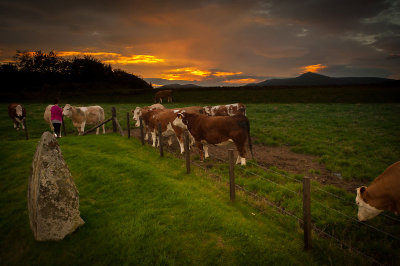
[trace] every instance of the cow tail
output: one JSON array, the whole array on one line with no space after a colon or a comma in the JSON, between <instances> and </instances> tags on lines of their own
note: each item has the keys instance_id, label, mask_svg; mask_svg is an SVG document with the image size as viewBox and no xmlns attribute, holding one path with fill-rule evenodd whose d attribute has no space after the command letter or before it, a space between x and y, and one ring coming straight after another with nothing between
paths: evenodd
<instances>
[{"instance_id":1,"label":"cow tail","mask_svg":"<svg viewBox=\"0 0 400 266\"><path fill-rule=\"evenodd\" d=\"M246 124L248 136L248 143L249 147L252 157L253 161L254 159L254 157L252 147L252 143L250 133L250 124L248 119L246 117Z\"/></svg>"}]
</instances>

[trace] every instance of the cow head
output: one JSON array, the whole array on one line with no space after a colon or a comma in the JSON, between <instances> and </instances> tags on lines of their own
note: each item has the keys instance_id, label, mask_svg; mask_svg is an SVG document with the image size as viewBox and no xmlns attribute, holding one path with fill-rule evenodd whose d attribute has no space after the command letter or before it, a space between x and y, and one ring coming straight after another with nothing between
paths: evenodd
<instances>
[{"instance_id":1,"label":"cow head","mask_svg":"<svg viewBox=\"0 0 400 266\"><path fill-rule=\"evenodd\" d=\"M72 106L70 104L66 104L63 109L63 115L71 118L72 116Z\"/></svg>"},{"instance_id":2,"label":"cow head","mask_svg":"<svg viewBox=\"0 0 400 266\"><path fill-rule=\"evenodd\" d=\"M133 120L136 120L136 122L135 126L138 127L140 126L140 123L139 118L142 114L141 107L137 107L133 110L130 111L133 113Z\"/></svg>"},{"instance_id":3,"label":"cow head","mask_svg":"<svg viewBox=\"0 0 400 266\"><path fill-rule=\"evenodd\" d=\"M179 127L184 128L182 129L187 129L187 123L186 112L184 111L180 112L179 112L176 114L177 116L173 122L173 125Z\"/></svg>"},{"instance_id":4,"label":"cow head","mask_svg":"<svg viewBox=\"0 0 400 266\"><path fill-rule=\"evenodd\" d=\"M357 195L355 200L357 205L358 205L358 220L361 221L365 221L373 218L382 212L384 210L380 210L368 204L366 197L367 192L367 188L364 186L361 187L357 188Z\"/></svg>"},{"instance_id":5,"label":"cow head","mask_svg":"<svg viewBox=\"0 0 400 266\"><path fill-rule=\"evenodd\" d=\"M16 114L16 116L21 117L22 117L23 113L23 110L21 105L17 105L15 108Z\"/></svg>"},{"instance_id":6,"label":"cow head","mask_svg":"<svg viewBox=\"0 0 400 266\"><path fill-rule=\"evenodd\" d=\"M209 116L211 116L211 108L213 107L209 106L204 106L203 109L206 115L207 114Z\"/></svg>"}]
</instances>

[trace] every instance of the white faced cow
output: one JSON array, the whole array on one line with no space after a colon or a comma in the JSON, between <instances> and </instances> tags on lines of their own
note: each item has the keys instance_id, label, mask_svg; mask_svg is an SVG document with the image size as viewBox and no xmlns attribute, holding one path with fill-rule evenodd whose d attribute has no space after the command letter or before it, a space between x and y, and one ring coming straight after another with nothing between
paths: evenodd
<instances>
[{"instance_id":1,"label":"white faced cow","mask_svg":"<svg viewBox=\"0 0 400 266\"><path fill-rule=\"evenodd\" d=\"M182 128L187 128L195 140L196 145L199 149L200 153L200 159L203 161L205 157L203 149L203 144L209 144L222 145L233 141L239 153L236 163L241 163L241 165L246 165L245 152L245 142L248 140L249 147L252 154L252 148L250 136L250 126L247 117L243 115L227 116L219 116L211 117L206 115L194 113L178 112L173 124ZM209 155L206 147L206 157Z\"/></svg>"},{"instance_id":2,"label":"white faced cow","mask_svg":"<svg viewBox=\"0 0 400 266\"><path fill-rule=\"evenodd\" d=\"M239 114L247 116L246 115L246 108L244 104L240 103L237 103L233 104L224 105L212 106L207 106L203 107L206 114L210 116L233 116Z\"/></svg>"},{"instance_id":3,"label":"white faced cow","mask_svg":"<svg viewBox=\"0 0 400 266\"><path fill-rule=\"evenodd\" d=\"M359 207L358 212L358 220L363 221L368 220L373 218L385 210L390 211L398 215L400 214L400 161L390 166L367 187L363 186L357 189L356 203Z\"/></svg>"},{"instance_id":4,"label":"white faced cow","mask_svg":"<svg viewBox=\"0 0 400 266\"><path fill-rule=\"evenodd\" d=\"M84 134L85 124L91 125L95 125L103 122L104 118L104 112L103 108L99 106L79 107L71 106L70 104L66 104L63 110L63 115L67 116L67 117L71 118L73 124L77 129L80 135ZM105 134L105 128L102 124L103 134ZM99 128L97 128L96 133L98 136L99 132Z\"/></svg>"},{"instance_id":5,"label":"white faced cow","mask_svg":"<svg viewBox=\"0 0 400 266\"><path fill-rule=\"evenodd\" d=\"M172 143L172 136L175 135L180 146L181 152L182 154L184 151L184 139L183 137L184 129L173 124L173 120L174 121L178 112L199 113L203 113L203 108L200 106L193 106L187 107L173 109L157 110L153 110L148 112L142 116L143 120L147 124L152 136L153 146L159 145L159 139L157 139L158 129L158 125L161 124L161 132L163 137L168 137L168 144L171 145ZM190 140L193 144L193 138L189 133Z\"/></svg>"},{"instance_id":6,"label":"white faced cow","mask_svg":"<svg viewBox=\"0 0 400 266\"><path fill-rule=\"evenodd\" d=\"M8 113L11 119L13 120L14 126L18 131L20 127L20 123L22 125L22 129L24 129L24 123L23 123L26 118L26 111L24 107L20 104L13 103L8 106Z\"/></svg>"},{"instance_id":7,"label":"white faced cow","mask_svg":"<svg viewBox=\"0 0 400 266\"><path fill-rule=\"evenodd\" d=\"M140 118L143 114L148 112L149 111L159 109L157 110L162 110L166 108L163 105L159 104L154 104L150 106L138 107L137 107L133 110L131 110L131 111L133 115L133 120L136 120L136 124L135 125L136 127L140 127ZM143 120L143 126L145 130L145 140L148 140L148 135L149 133L147 124Z\"/></svg>"}]
</instances>

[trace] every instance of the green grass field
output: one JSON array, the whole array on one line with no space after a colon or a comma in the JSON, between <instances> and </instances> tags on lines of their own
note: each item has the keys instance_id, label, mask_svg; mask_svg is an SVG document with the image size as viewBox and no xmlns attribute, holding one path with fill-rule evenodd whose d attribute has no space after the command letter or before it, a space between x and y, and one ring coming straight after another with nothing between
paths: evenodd
<instances>
[{"instance_id":1,"label":"green grass field","mask_svg":"<svg viewBox=\"0 0 400 266\"><path fill-rule=\"evenodd\" d=\"M400 104L247 104L247 112L251 125L251 133L256 142L266 145L289 145L294 152L319 156L321 162L331 171L340 173L346 179L364 180L366 185L391 164L399 160L400 156ZM29 130L29 135L33 138L38 138L44 130L49 128L43 120L43 114L46 104L25 104L28 111L27 123ZM104 108L107 118L111 117L111 107L116 106L118 119L122 127L126 130L126 113L138 105L143 107L143 104L127 104L97 103ZM24 132L15 133L12 129L12 122L4 111L0 116L4 123L0 123L0 137L4 140L15 140L24 138ZM185 104L180 103L174 104L166 104L167 107L178 107L194 105L204 105L204 103L193 102ZM67 134L77 134L76 130L72 125L70 119L66 118ZM86 105L78 102L72 102L79 106ZM111 124L107 123L106 128L111 129ZM6 110L6 105L2 104L2 109Z\"/></svg>"},{"instance_id":2,"label":"green grass field","mask_svg":"<svg viewBox=\"0 0 400 266\"><path fill-rule=\"evenodd\" d=\"M158 151L148 146L142 147L138 140L131 140L112 134L104 136L67 137L59 140L64 157L71 171L80 194L80 212L86 224L60 242L35 242L29 227L26 198L27 183L37 139L2 142L1 159L1 193L0 230L1 234L0 251L2 265L19 265L34 264L49 265L128 264L151 265L247 265L296 264L300 265L341 264L355 265L366 261L345 250L340 250L336 244L324 239L314 238L314 250L303 253L302 233L298 223L268 208L261 214L253 207L251 202L239 197L235 204L230 203L227 185L214 181L201 171L195 169L193 174L186 175L183 161L168 155L164 158L158 157Z\"/></svg>"},{"instance_id":3,"label":"green grass field","mask_svg":"<svg viewBox=\"0 0 400 266\"><path fill-rule=\"evenodd\" d=\"M345 250L338 250L335 241L314 236L314 250L309 253L302 252L302 231L295 219L279 213L272 208L263 205L259 211L260 204L242 195L234 205L228 201L228 191L224 182L220 183L212 180L203 171L197 170L191 175L185 175L184 162L168 155L163 159L159 158L156 150L146 146L142 148L137 140L129 140L116 135L78 137L70 121L66 119L68 137L60 139L61 148L80 192L82 217L87 224L61 242L53 243L35 243L29 228L26 203L26 192L30 166L37 141L43 131L49 129L42 118L45 104L27 104L30 141L24 140L24 133L15 131L6 113L1 114L0 132L1 142L1 202L3 207L0 213L1 235L1 259L7 264L113 264L260 264L366 264L364 260ZM399 157L400 145L398 136L400 104L248 104L248 114L251 124L253 137L260 143L268 145L290 145L294 151L321 156L319 160L332 170L340 172L348 179L371 180ZM341 239L382 262L390 264L400 259L398 253L400 243L347 218L356 218L353 194L331 186L323 187L313 182L313 200L312 205L313 223L321 229ZM249 165L245 168L237 167L237 183L279 205L301 218L301 200L286 189L299 193L302 187L299 183ZM111 116L111 106L116 106L120 124L126 128L126 115L136 104L101 104L106 112L106 118ZM400 237L398 222L388 222L387 217L379 216L369 224ZM223 164L217 164L210 171L227 178L227 167ZM328 196L319 190L324 190L344 198L346 202ZM319 204L338 210L348 217L325 208ZM166 105L172 107L193 105L197 103ZM301 176L289 175L292 179L301 180ZM278 184L269 183L264 180L269 178ZM278 173L289 174L273 168Z\"/></svg>"}]
</instances>

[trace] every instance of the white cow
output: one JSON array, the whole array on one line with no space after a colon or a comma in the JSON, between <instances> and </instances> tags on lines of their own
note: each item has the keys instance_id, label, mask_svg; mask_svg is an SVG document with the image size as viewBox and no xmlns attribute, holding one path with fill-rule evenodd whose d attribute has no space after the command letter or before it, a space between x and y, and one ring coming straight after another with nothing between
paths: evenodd
<instances>
[{"instance_id":1,"label":"white cow","mask_svg":"<svg viewBox=\"0 0 400 266\"><path fill-rule=\"evenodd\" d=\"M53 132L54 132L54 128L51 122L51 109L53 105L48 105L45 110L44 115L44 120L49 124L52 131Z\"/></svg>"},{"instance_id":2,"label":"white cow","mask_svg":"<svg viewBox=\"0 0 400 266\"><path fill-rule=\"evenodd\" d=\"M66 104L63 110L63 115L64 115L72 119L73 126L77 128L79 135L83 135L85 127L86 124L91 125L96 125L104 121L104 112L103 108L99 106L79 107L71 106L70 104ZM102 124L103 134L105 134L105 128ZM99 132L99 128L97 128L96 133L98 136Z\"/></svg>"}]
</instances>

